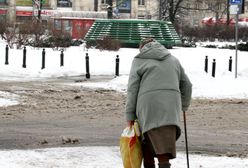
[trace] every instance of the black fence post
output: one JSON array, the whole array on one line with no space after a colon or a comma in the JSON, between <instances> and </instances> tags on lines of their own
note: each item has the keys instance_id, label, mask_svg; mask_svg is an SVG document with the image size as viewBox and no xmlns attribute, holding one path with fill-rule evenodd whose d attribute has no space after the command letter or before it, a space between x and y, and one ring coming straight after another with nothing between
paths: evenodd
<instances>
[{"instance_id":1,"label":"black fence post","mask_svg":"<svg viewBox=\"0 0 248 168\"><path fill-rule=\"evenodd\" d=\"M229 67L228 69L231 73L232 71L232 57L230 55L229 62Z\"/></svg>"},{"instance_id":2,"label":"black fence post","mask_svg":"<svg viewBox=\"0 0 248 168\"><path fill-rule=\"evenodd\" d=\"M62 48L60 56L60 66L64 66L64 53L63 52L64 50Z\"/></svg>"},{"instance_id":3,"label":"black fence post","mask_svg":"<svg viewBox=\"0 0 248 168\"><path fill-rule=\"evenodd\" d=\"M44 69L45 67L45 56L46 52L45 54L45 49L43 49L42 54L42 65L41 69Z\"/></svg>"},{"instance_id":4,"label":"black fence post","mask_svg":"<svg viewBox=\"0 0 248 168\"><path fill-rule=\"evenodd\" d=\"M5 58L5 65L8 65L9 64L8 59L9 53L9 49L8 45L6 45L6 49Z\"/></svg>"},{"instance_id":5,"label":"black fence post","mask_svg":"<svg viewBox=\"0 0 248 168\"><path fill-rule=\"evenodd\" d=\"M23 52L23 63L22 67L25 68L26 68L26 54L27 50L26 52L26 47L24 47Z\"/></svg>"},{"instance_id":6,"label":"black fence post","mask_svg":"<svg viewBox=\"0 0 248 168\"><path fill-rule=\"evenodd\" d=\"M117 55L116 58L116 62L115 75L118 76L119 76L119 61L120 63L119 55Z\"/></svg>"},{"instance_id":7,"label":"black fence post","mask_svg":"<svg viewBox=\"0 0 248 168\"><path fill-rule=\"evenodd\" d=\"M212 68L212 77L215 77L216 65L216 61L217 60L213 59Z\"/></svg>"},{"instance_id":8,"label":"black fence post","mask_svg":"<svg viewBox=\"0 0 248 168\"><path fill-rule=\"evenodd\" d=\"M86 54L86 58L85 56L86 62L86 78L89 79L90 77L90 72L89 61L89 57L87 52Z\"/></svg>"},{"instance_id":9,"label":"black fence post","mask_svg":"<svg viewBox=\"0 0 248 168\"><path fill-rule=\"evenodd\" d=\"M205 59L205 65L204 69L207 74L208 72L208 56L206 56Z\"/></svg>"}]
</instances>

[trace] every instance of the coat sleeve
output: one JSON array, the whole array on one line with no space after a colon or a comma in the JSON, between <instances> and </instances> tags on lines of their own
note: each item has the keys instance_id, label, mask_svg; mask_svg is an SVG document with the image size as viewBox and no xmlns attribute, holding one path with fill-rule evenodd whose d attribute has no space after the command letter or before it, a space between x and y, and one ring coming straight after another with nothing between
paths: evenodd
<instances>
[{"instance_id":1,"label":"coat sleeve","mask_svg":"<svg viewBox=\"0 0 248 168\"><path fill-rule=\"evenodd\" d=\"M134 58L131 68L131 70L129 76L127 92L127 97L125 111L126 120L128 121L132 121L136 119L137 119L136 112L136 108L137 100L139 89L141 77L138 75L137 71L138 67L137 62Z\"/></svg>"},{"instance_id":2,"label":"coat sleeve","mask_svg":"<svg viewBox=\"0 0 248 168\"><path fill-rule=\"evenodd\" d=\"M181 72L180 79L180 89L181 95L182 105L182 109L183 111L187 111L189 106L190 106L192 91L192 85L182 66L180 65Z\"/></svg>"}]
</instances>

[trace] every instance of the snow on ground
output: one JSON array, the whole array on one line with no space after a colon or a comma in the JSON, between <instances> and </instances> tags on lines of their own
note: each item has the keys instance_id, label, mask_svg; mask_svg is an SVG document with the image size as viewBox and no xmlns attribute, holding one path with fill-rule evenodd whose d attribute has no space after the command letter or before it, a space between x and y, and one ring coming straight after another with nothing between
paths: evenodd
<instances>
[{"instance_id":1,"label":"snow on ground","mask_svg":"<svg viewBox=\"0 0 248 168\"><path fill-rule=\"evenodd\" d=\"M53 148L47 149L25 150L12 150L0 151L0 167L7 168L73 168L123 168L119 150L119 147L75 147L73 148ZM219 157L203 155L195 155L191 154L193 155L189 155L190 167L193 168L244 168L248 167L248 159L235 158L223 157ZM186 159L186 155L181 152L177 154L177 158L171 161L172 168L185 168L187 164Z\"/></svg>"},{"instance_id":2,"label":"snow on ground","mask_svg":"<svg viewBox=\"0 0 248 168\"><path fill-rule=\"evenodd\" d=\"M214 49L204 48L198 47L200 48L175 48L170 50L171 53L179 59L189 77L193 84L193 98L210 98L214 99L233 98L248 98L248 67L247 63L248 59L246 52L238 52L238 77L239 78L235 79L234 67L235 59L235 50L219 49ZM127 53L133 53L131 56L123 54L120 55L121 76L110 81L106 82L102 82L94 83L90 82L75 85L82 85L86 87L103 88L108 89L112 89L120 91L125 91L127 86L128 79L128 75L130 68L132 59L129 57L133 58L138 51L131 49L125 49ZM213 59L217 60L216 61L216 71L215 78L212 77L212 67ZM229 59L232 55L233 65L233 72L229 72L228 69ZM204 70L204 62L207 55L208 57L208 74Z\"/></svg>"},{"instance_id":3,"label":"snow on ground","mask_svg":"<svg viewBox=\"0 0 248 168\"><path fill-rule=\"evenodd\" d=\"M85 83L78 83L75 85L81 85L87 87L97 87L116 90L125 92L128 80L128 76L133 58L139 51L138 49L134 49L122 48L117 52L101 51L93 49L86 50L83 46L79 47L71 47L65 50L64 55L64 66L60 68L60 51L55 51L51 49L46 49L46 62L45 69L41 69L41 61L42 49L34 49L30 47L27 47L27 58L26 68L22 68L23 50L9 49L9 65L5 65L5 52L0 53L0 80L16 80L27 81L53 77L66 76L85 75L85 56L88 52L90 60L90 72L91 76L96 75L109 75L113 76L113 80L105 82L92 83L90 80ZM215 49L198 47L196 48L175 48L170 50L170 52L179 59L189 77L193 84L193 98L211 98L215 99L230 98L248 98L248 61L247 52L238 51L238 78L235 80L235 50L223 49ZM116 55L120 55L120 77L114 78L115 74L115 63ZM216 59L216 71L215 78L211 77L213 59ZM233 63L232 72L228 72L228 64L230 56L232 56ZM206 55L208 58L208 73L204 72L204 64ZM0 47L2 51L5 51L5 43L0 42Z\"/></svg>"},{"instance_id":4,"label":"snow on ground","mask_svg":"<svg viewBox=\"0 0 248 168\"><path fill-rule=\"evenodd\" d=\"M0 106L7 106L19 104L19 100L18 102L19 96L17 95L6 92L4 92L0 91Z\"/></svg>"},{"instance_id":5,"label":"snow on ground","mask_svg":"<svg viewBox=\"0 0 248 168\"><path fill-rule=\"evenodd\" d=\"M14 80L17 81L27 81L64 76L85 75L85 54L89 52L90 62L90 71L91 75L112 75L113 79L107 82L100 82L94 83L89 80L84 83L72 84L87 87L105 88L117 90L125 93L127 85L128 76L133 58L139 51L136 49L131 49L123 48L116 52L101 51L92 49L86 51L84 47L71 47L65 50L64 62L64 66L60 68L60 51L55 51L51 49L46 49L46 65L45 69L41 69L41 57L42 49L34 49L27 46L27 57L26 68L22 68L23 50L9 49L9 64L5 66L5 43L0 41L0 77L0 81ZM226 98L248 98L248 59L247 52L238 52L238 78L234 79L234 72L228 72L228 60L231 55L233 58L233 69L234 71L235 54L235 50L219 49L210 49L198 47L196 48L174 48L169 51L179 59L193 84L193 97L196 98L200 97L205 98L219 99ZM76 168L121 168L122 165L118 147L79 147L77 148L58 148L27 150L4 150L0 151L0 167L9 168L67 168L71 167ZM248 168L248 159L206 156L207 155L190 155L190 162L191 168ZM17 104L21 97L2 91L0 93L0 106L4 106ZM172 161L172 168L186 168L186 163L185 154L179 153L177 159ZM115 71L115 61L117 53L120 57L120 77L114 78ZM216 78L211 77L212 60L216 58ZM208 56L209 62L209 73L204 73L204 66L205 56Z\"/></svg>"}]
</instances>

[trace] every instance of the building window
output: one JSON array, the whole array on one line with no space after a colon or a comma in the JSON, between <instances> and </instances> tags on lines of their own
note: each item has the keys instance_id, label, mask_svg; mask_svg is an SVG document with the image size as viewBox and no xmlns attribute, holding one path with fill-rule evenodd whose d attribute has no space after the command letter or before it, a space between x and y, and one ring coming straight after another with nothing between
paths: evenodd
<instances>
[{"instance_id":1,"label":"building window","mask_svg":"<svg viewBox=\"0 0 248 168\"><path fill-rule=\"evenodd\" d=\"M213 8L213 7L212 3L208 3L208 9L212 10Z\"/></svg>"},{"instance_id":2,"label":"building window","mask_svg":"<svg viewBox=\"0 0 248 168\"><path fill-rule=\"evenodd\" d=\"M101 4L107 4L107 1L109 0L101 0Z\"/></svg>"},{"instance_id":3,"label":"building window","mask_svg":"<svg viewBox=\"0 0 248 168\"><path fill-rule=\"evenodd\" d=\"M222 6L221 8L221 4L217 3L219 4L216 4L216 10L221 10Z\"/></svg>"},{"instance_id":4,"label":"building window","mask_svg":"<svg viewBox=\"0 0 248 168\"><path fill-rule=\"evenodd\" d=\"M6 0L0 0L0 4L5 5L7 4Z\"/></svg>"},{"instance_id":5,"label":"building window","mask_svg":"<svg viewBox=\"0 0 248 168\"><path fill-rule=\"evenodd\" d=\"M63 30L68 33L71 33L71 22L68 20L63 20Z\"/></svg>"},{"instance_id":6,"label":"building window","mask_svg":"<svg viewBox=\"0 0 248 168\"><path fill-rule=\"evenodd\" d=\"M138 19L145 19L145 16L143 15L138 15Z\"/></svg>"},{"instance_id":7,"label":"building window","mask_svg":"<svg viewBox=\"0 0 248 168\"><path fill-rule=\"evenodd\" d=\"M197 2L194 6L195 9L198 9L198 5Z\"/></svg>"},{"instance_id":8,"label":"building window","mask_svg":"<svg viewBox=\"0 0 248 168\"><path fill-rule=\"evenodd\" d=\"M58 0L57 3L57 7L72 7L72 0Z\"/></svg>"},{"instance_id":9,"label":"building window","mask_svg":"<svg viewBox=\"0 0 248 168\"><path fill-rule=\"evenodd\" d=\"M119 13L131 13L131 0L117 0L116 3L118 4L117 7Z\"/></svg>"},{"instance_id":10,"label":"building window","mask_svg":"<svg viewBox=\"0 0 248 168\"><path fill-rule=\"evenodd\" d=\"M145 5L145 0L138 0L138 5Z\"/></svg>"},{"instance_id":11,"label":"building window","mask_svg":"<svg viewBox=\"0 0 248 168\"><path fill-rule=\"evenodd\" d=\"M57 30L61 30L62 29L61 20L54 20L54 29Z\"/></svg>"}]
</instances>

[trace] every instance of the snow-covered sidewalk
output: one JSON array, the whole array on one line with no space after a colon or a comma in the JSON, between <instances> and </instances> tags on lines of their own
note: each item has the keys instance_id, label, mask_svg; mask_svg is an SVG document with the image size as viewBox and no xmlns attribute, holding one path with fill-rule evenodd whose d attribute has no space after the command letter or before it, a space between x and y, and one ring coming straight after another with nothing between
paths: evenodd
<instances>
[{"instance_id":1,"label":"snow-covered sidewalk","mask_svg":"<svg viewBox=\"0 0 248 168\"><path fill-rule=\"evenodd\" d=\"M70 147L62 148L36 149L34 150L4 150L0 151L0 167L3 168L123 168L119 150L119 147L115 146L116 147L78 147L68 148ZM238 158L222 157L218 157L203 155L190 155L190 167L193 168L248 168L248 158L244 159ZM177 158L172 161L172 168L186 168L186 160L185 153L179 152Z\"/></svg>"}]
</instances>

